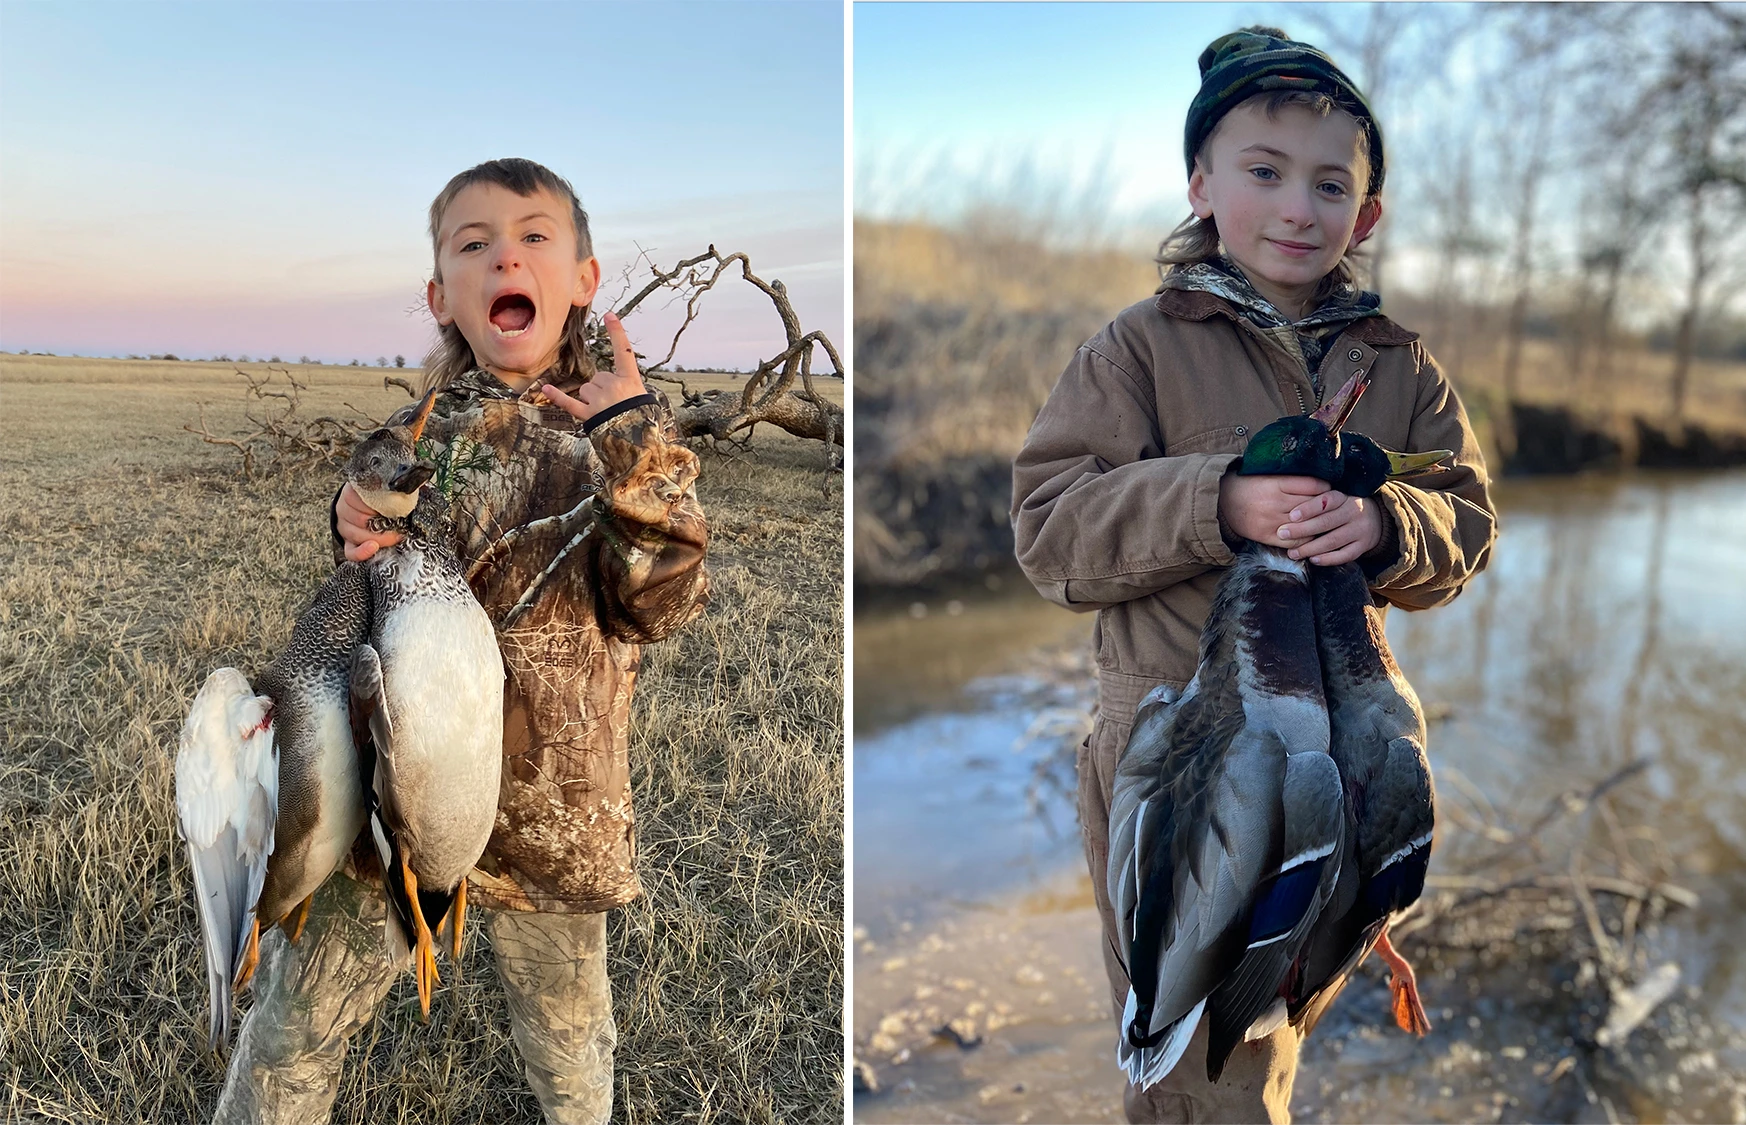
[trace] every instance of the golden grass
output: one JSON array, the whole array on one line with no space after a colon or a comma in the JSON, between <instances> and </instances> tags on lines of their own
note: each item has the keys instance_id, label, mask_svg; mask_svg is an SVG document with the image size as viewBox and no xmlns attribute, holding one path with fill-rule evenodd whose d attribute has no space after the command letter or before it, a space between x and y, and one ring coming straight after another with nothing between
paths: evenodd
<instances>
[{"instance_id":1,"label":"golden grass","mask_svg":"<svg viewBox=\"0 0 1746 1125\"><path fill-rule=\"evenodd\" d=\"M172 1122L208 1119L224 1070L205 1050L205 973L184 851L174 824L172 762L183 712L202 676L223 663L259 670L283 642L301 605L329 570L325 508L337 479L324 471L241 482L235 456L179 430L205 397L214 426L241 421L240 381L228 365L0 357L0 394L9 418L0 459L0 851L0 1118ZM705 453L701 495L712 522L713 607L677 637L647 650L632 741L646 897L610 916L611 966L619 1031L617 1121L839 1121L841 1112L842 944L841 476L825 474L818 444L761 435L754 455L736 460ZM486 941L470 941L463 975L446 974L425 1027L408 973L350 1050L334 1112L335 1122L538 1121L520 1070ZM406 399L381 389L381 370L311 367L306 408L332 409L347 401L379 415Z\"/></svg>"}]
</instances>

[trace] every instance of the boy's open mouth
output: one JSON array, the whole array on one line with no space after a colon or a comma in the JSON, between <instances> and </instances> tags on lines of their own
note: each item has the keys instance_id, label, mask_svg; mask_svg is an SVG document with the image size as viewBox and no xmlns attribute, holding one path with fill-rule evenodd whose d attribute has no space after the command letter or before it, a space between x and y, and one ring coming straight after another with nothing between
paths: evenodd
<instances>
[{"instance_id":1,"label":"boy's open mouth","mask_svg":"<svg viewBox=\"0 0 1746 1125\"><path fill-rule=\"evenodd\" d=\"M489 313L489 320L500 336L513 338L521 335L533 322L536 310L530 298L521 294L504 294L492 303Z\"/></svg>"}]
</instances>

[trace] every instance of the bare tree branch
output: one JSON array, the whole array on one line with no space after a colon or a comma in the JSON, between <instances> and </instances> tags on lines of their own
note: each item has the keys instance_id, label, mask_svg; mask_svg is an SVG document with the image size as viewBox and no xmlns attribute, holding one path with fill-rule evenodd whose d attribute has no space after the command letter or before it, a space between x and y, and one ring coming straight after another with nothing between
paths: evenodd
<instances>
[{"instance_id":1,"label":"bare tree branch","mask_svg":"<svg viewBox=\"0 0 1746 1125\"><path fill-rule=\"evenodd\" d=\"M843 409L820 394L812 379L812 360L815 349L823 349L837 378L846 377L840 356L834 345L822 331L806 332L780 279L765 280L753 272L747 254L738 252L722 255L713 244L702 253L682 259L666 270L650 262L651 279L614 310L623 320L654 294L669 289L685 304L685 317L674 333L664 356L645 370L645 376L660 378L659 371L673 360L682 336L699 314L701 300L737 265L742 279L762 292L770 301L783 326L786 344L779 354L760 363L737 394L726 391L691 392L680 379L682 402L674 411L681 435L726 443L742 432L748 436L757 424L765 421L798 436L824 441L830 449L831 468L841 467L835 448L843 445ZM604 344L604 333L596 329L596 338ZM599 349L609 357L610 346Z\"/></svg>"}]
</instances>

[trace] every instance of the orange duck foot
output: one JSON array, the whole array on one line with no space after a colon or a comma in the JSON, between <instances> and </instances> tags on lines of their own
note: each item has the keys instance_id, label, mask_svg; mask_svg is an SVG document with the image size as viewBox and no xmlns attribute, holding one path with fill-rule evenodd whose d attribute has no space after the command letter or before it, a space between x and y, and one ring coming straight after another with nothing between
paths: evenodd
<instances>
[{"instance_id":1,"label":"orange duck foot","mask_svg":"<svg viewBox=\"0 0 1746 1125\"><path fill-rule=\"evenodd\" d=\"M1420 1037L1430 1031L1431 1026L1417 990L1415 973L1409 962L1392 947L1385 927L1374 948L1391 970L1390 987L1392 998L1392 1008L1397 1024L1402 1030Z\"/></svg>"}]
</instances>

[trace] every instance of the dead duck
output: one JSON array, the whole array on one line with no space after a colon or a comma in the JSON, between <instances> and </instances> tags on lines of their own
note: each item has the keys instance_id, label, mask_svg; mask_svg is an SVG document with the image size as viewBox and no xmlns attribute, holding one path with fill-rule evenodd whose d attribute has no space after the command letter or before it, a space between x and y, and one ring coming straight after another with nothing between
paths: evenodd
<instances>
[{"instance_id":1,"label":"dead duck","mask_svg":"<svg viewBox=\"0 0 1746 1125\"><path fill-rule=\"evenodd\" d=\"M1222 581L1202 636L1196 676L1180 694L1159 688L1142 703L1113 785L1108 879L1131 983L1116 1056L1132 1084L1146 1088L1174 1069L1202 1017L1210 1019L1207 1075L1216 1081L1236 1044L1269 1034L1293 1014L1290 1003L1302 974L1302 955L1345 892L1355 898L1357 850L1344 777L1330 753L1332 730L1324 677L1310 567L1268 547L1247 543ZM1284 417L1254 435L1238 472L1305 475L1336 483L1349 473L1339 433L1367 383L1355 378L1312 415Z\"/></svg>"},{"instance_id":2,"label":"dead duck","mask_svg":"<svg viewBox=\"0 0 1746 1125\"><path fill-rule=\"evenodd\" d=\"M1206 1072L1215 1080L1236 1043L1270 1020L1284 978L1336 885L1344 831L1340 780L1332 758L1307 565L1271 547L1246 542L1221 581L1202 633L1197 671L1182 693L1158 689L1143 701L1116 771L1111 802L1108 883L1131 985L1122 1019L1116 1059L1134 1086L1150 1087L1175 1068L1203 1016L1211 1016ZM1336 448L1305 436L1327 436L1340 407L1262 428L1251 442L1238 472L1334 476Z\"/></svg>"},{"instance_id":3,"label":"dead duck","mask_svg":"<svg viewBox=\"0 0 1746 1125\"><path fill-rule=\"evenodd\" d=\"M1435 822L1434 788L1426 752L1426 725L1419 699L1392 656L1362 568L1356 563L1314 568L1311 585L1331 730L1330 752L1339 769L1346 798L1347 856L1333 906L1305 950L1288 1004L1291 1021L1305 1029L1312 1027L1352 970L1374 949L1389 966L1393 1016L1401 1029L1422 1037L1430 1029L1410 963L1388 942L1390 918L1420 898L1428 868ZM1372 496L1385 480L1415 476L1454 456L1448 449L1397 455L1360 434L1347 434L1344 441L1343 472L1333 485L1351 496Z\"/></svg>"},{"instance_id":4,"label":"dead duck","mask_svg":"<svg viewBox=\"0 0 1746 1125\"><path fill-rule=\"evenodd\" d=\"M252 683L234 667L214 670L198 692L181 733L175 768L179 828L188 848L201 922L209 988L209 1046L214 1049L228 1038L233 992L247 986L257 965L261 924L280 925L294 943L300 935L315 891L339 867L366 821L364 790L349 716L353 654L369 638L372 613L371 575L366 563L341 564L298 617L286 648ZM407 510L432 468L414 458L388 458L382 436L362 440L347 464L347 475L357 487L369 488L381 508ZM415 442L429 406L403 434Z\"/></svg>"},{"instance_id":5,"label":"dead duck","mask_svg":"<svg viewBox=\"0 0 1746 1125\"><path fill-rule=\"evenodd\" d=\"M440 983L434 956L435 932L447 921L453 959L460 960L466 907L466 877L485 848L495 823L502 756L504 670L492 623L470 589L452 547L446 500L431 487L399 512L384 509L369 492L359 488L363 500L386 514L377 530L399 529L403 539L364 562L371 597L370 636L355 648L351 666L350 720L361 774L366 780L369 823L390 904L383 937L391 959L413 955L421 1010L428 1019L433 984ZM378 431L385 468L415 460L417 432Z\"/></svg>"}]
</instances>

